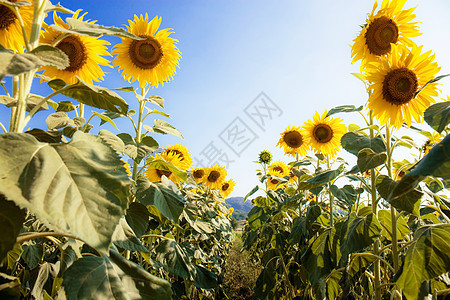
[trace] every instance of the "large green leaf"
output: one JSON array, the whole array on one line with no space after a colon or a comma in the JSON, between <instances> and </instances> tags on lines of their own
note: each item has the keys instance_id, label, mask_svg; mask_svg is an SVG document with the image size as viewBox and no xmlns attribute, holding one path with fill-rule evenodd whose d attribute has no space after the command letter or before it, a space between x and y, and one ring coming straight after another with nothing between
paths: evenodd
<instances>
[{"instance_id":1,"label":"large green leaf","mask_svg":"<svg viewBox=\"0 0 450 300\"><path fill-rule=\"evenodd\" d=\"M194 270L193 266L189 261L184 250L173 240L163 239L155 250L157 254L156 259L168 272L186 279L190 279L194 274Z\"/></svg>"},{"instance_id":2,"label":"large green leaf","mask_svg":"<svg viewBox=\"0 0 450 300\"><path fill-rule=\"evenodd\" d=\"M136 236L132 228L128 224L124 218L122 218L119 223L112 237L112 241L116 246L126 250L133 251L145 252L149 252L147 248L143 246L139 240Z\"/></svg>"},{"instance_id":3,"label":"large green leaf","mask_svg":"<svg viewBox=\"0 0 450 300\"><path fill-rule=\"evenodd\" d=\"M378 212L378 219L383 229L381 233L387 240L391 241L392 239L391 232L392 234L392 229L391 214L389 210L381 210L379 211ZM398 240L402 240L411 232L404 217L402 216L398 216L397 219L397 238Z\"/></svg>"},{"instance_id":4,"label":"large green leaf","mask_svg":"<svg viewBox=\"0 0 450 300\"><path fill-rule=\"evenodd\" d=\"M380 195L394 207L419 216L420 197L422 197L423 193L415 189L411 189L406 192L401 194L401 196L393 197L394 192L398 187L400 183L393 180L387 176L383 175L379 175L376 181L376 188Z\"/></svg>"},{"instance_id":5,"label":"large green leaf","mask_svg":"<svg viewBox=\"0 0 450 300\"><path fill-rule=\"evenodd\" d=\"M123 98L113 91L102 87L86 84L78 78L78 82L68 86L63 80L59 79L51 80L48 84L52 89L56 90L65 89L60 93L75 100L90 106L123 114L126 114L128 110L128 105Z\"/></svg>"},{"instance_id":6,"label":"large green leaf","mask_svg":"<svg viewBox=\"0 0 450 300\"><path fill-rule=\"evenodd\" d=\"M0 192L21 207L28 209L53 230L75 235L97 249L105 251L109 246L113 232L120 219L124 214L127 203L127 197L129 180L122 162L113 150L102 142L99 138L85 133L75 132L72 141L66 144L52 144L40 143L32 135L11 133L0 135Z\"/></svg>"},{"instance_id":7,"label":"large green leaf","mask_svg":"<svg viewBox=\"0 0 450 300\"><path fill-rule=\"evenodd\" d=\"M331 185L330 190L334 196L335 197L337 198L337 204L345 208L351 208L356 201L358 197L358 195L362 193L364 191L360 188L356 189L351 185L345 185L344 187L340 188L339 188L335 185Z\"/></svg>"},{"instance_id":8,"label":"large green leaf","mask_svg":"<svg viewBox=\"0 0 450 300\"><path fill-rule=\"evenodd\" d=\"M127 209L125 217L127 222L134 232L138 238L139 238L146 233L148 226L150 217L150 213L148 211L147 207L137 202L132 202Z\"/></svg>"},{"instance_id":9,"label":"large green leaf","mask_svg":"<svg viewBox=\"0 0 450 300\"><path fill-rule=\"evenodd\" d=\"M444 101L446 102L437 103L430 106L425 110L424 114L424 118L427 123L435 130L440 133L445 129L450 122L450 101Z\"/></svg>"},{"instance_id":10,"label":"large green leaf","mask_svg":"<svg viewBox=\"0 0 450 300\"><path fill-rule=\"evenodd\" d=\"M357 155L358 159L357 160L357 164L361 173L379 166L385 163L387 159L387 157L386 153L378 153L380 154L375 153L372 149L368 148L359 151Z\"/></svg>"},{"instance_id":11,"label":"large green leaf","mask_svg":"<svg viewBox=\"0 0 450 300\"><path fill-rule=\"evenodd\" d=\"M166 218L170 219L173 223L177 224L180 216L183 210L185 201L183 196L175 185L166 178L164 176L161 183L157 182L155 183L151 182L145 178L139 178L137 181L137 186L136 197L143 205L155 205Z\"/></svg>"},{"instance_id":12,"label":"large green leaf","mask_svg":"<svg viewBox=\"0 0 450 300\"><path fill-rule=\"evenodd\" d=\"M344 149L353 154L356 155L363 149L368 148L372 149L375 153L379 153L386 152L386 147L381 137L378 137L371 139L360 133L354 132L348 132L342 136L341 140L341 144Z\"/></svg>"},{"instance_id":13,"label":"large green leaf","mask_svg":"<svg viewBox=\"0 0 450 300\"><path fill-rule=\"evenodd\" d=\"M38 266L41 261L44 254L44 249L42 244L37 244L33 242L29 242L22 245L23 253L22 252L22 257L27 264L30 270L31 270Z\"/></svg>"},{"instance_id":14,"label":"large green leaf","mask_svg":"<svg viewBox=\"0 0 450 300\"><path fill-rule=\"evenodd\" d=\"M420 286L423 281L431 279L450 271L450 224L442 224L438 225L425 226L418 229L414 235L414 242L410 245L408 249L396 283L402 290L407 299L418 300Z\"/></svg>"},{"instance_id":15,"label":"large green leaf","mask_svg":"<svg viewBox=\"0 0 450 300\"><path fill-rule=\"evenodd\" d=\"M356 216L352 219L351 217L349 222L347 234L341 245L341 252L352 253L358 251L367 247L371 245L380 235L382 229L380 224L375 214L371 213L362 217L360 216Z\"/></svg>"},{"instance_id":16,"label":"large green leaf","mask_svg":"<svg viewBox=\"0 0 450 300\"><path fill-rule=\"evenodd\" d=\"M338 169L326 171L306 180L306 182L300 182L299 188L303 190L306 189L311 189L325 184L330 182L340 175L343 171L345 166L341 165Z\"/></svg>"},{"instance_id":17,"label":"large green leaf","mask_svg":"<svg viewBox=\"0 0 450 300\"><path fill-rule=\"evenodd\" d=\"M0 194L0 229L1 227L0 236L0 262L4 259L8 251L10 251L14 246L16 242L16 239L20 232L23 226L23 222L25 221L25 211L16 206L13 202L7 201L3 194Z\"/></svg>"},{"instance_id":18,"label":"large green leaf","mask_svg":"<svg viewBox=\"0 0 450 300\"><path fill-rule=\"evenodd\" d=\"M151 137L147 136L143 138L139 144L137 144L137 151L136 162L139 164L143 158L144 158L150 154L158 150L159 146L157 142Z\"/></svg>"},{"instance_id":19,"label":"large green leaf","mask_svg":"<svg viewBox=\"0 0 450 300\"><path fill-rule=\"evenodd\" d=\"M170 283L149 273L137 264L127 260L115 251L111 250L110 257L83 257L72 264L63 275L63 285L68 300L75 299L97 299L101 300L120 299L172 299L172 293Z\"/></svg>"},{"instance_id":20,"label":"large green leaf","mask_svg":"<svg viewBox=\"0 0 450 300\"><path fill-rule=\"evenodd\" d=\"M6 76L16 76L25 72L31 71L43 66L53 66L60 69L64 69L69 66L69 60L66 54L59 49L48 45L42 45L29 52L23 53L18 53L14 54L11 50L7 49L0 45L0 79Z\"/></svg>"},{"instance_id":21,"label":"large green leaf","mask_svg":"<svg viewBox=\"0 0 450 300\"><path fill-rule=\"evenodd\" d=\"M194 285L197 287L204 289L211 289L217 287L217 283L218 278L217 275L206 268L200 265L195 265L195 272Z\"/></svg>"}]
</instances>

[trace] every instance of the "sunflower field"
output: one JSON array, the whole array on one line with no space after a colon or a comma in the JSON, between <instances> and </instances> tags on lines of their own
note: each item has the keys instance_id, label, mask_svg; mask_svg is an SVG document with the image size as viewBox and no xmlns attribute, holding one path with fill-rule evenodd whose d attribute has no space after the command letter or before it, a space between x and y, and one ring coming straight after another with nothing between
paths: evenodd
<instances>
[{"instance_id":1,"label":"sunflower field","mask_svg":"<svg viewBox=\"0 0 450 300\"><path fill-rule=\"evenodd\" d=\"M0 119L0 299L229 299L223 285L229 251L233 242L232 209L227 207L226 200L236 185L223 165L196 167L190 152L183 144L161 145L157 141L159 134L183 137L179 130L161 118L168 118L162 97L151 94L152 89L172 81L182 58L172 29L160 28L162 17L141 13L133 17L124 28L99 25L80 9L75 11L47 0L0 0L0 102L9 112L9 119ZM242 233L242 250L257 265L258 276L251 288L256 299L445 299L450 293L450 136L450 97L439 99L440 68L432 52L413 41L420 34L413 8L404 8L406 0L383 0L380 5L376 2L351 47L352 63L360 64L360 72L353 74L367 93L367 101L358 106L343 105L314 113L310 120L287 126L278 141L265 141L284 150L285 160L274 160L270 151L262 150L258 158L257 185L244 197L253 204ZM116 88L106 88L105 66L117 68L126 83ZM363 125L347 124L339 117L348 114L359 116ZM33 86L48 86L52 91L45 95L34 94ZM45 114L45 123L39 128L30 128L31 121ZM418 145L413 136L423 136L429 141L424 145ZM116 133L103 129L102 124L112 125ZM425 123L434 130L428 131L419 123ZM123 119L130 125L121 129ZM110 47L109 37L117 42ZM352 157L345 161L342 152Z\"/></svg>"}]
</instances>

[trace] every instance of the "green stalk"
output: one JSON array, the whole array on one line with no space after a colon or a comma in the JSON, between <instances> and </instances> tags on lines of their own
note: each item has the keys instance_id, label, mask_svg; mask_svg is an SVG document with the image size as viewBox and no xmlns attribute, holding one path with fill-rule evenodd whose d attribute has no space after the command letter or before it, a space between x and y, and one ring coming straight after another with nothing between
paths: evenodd
<instances>
[{"instance_id":1,"label":"green stalk","mask_svg":"<svg viewBox=\"0 0 450 300\"><path fill-rule=\"evenodd\" d=\"M333 209L333 205L334 199L333 195L331 191L331 183L328 183L328 189L330 204L330 225L332 228L334 224ZM329 156L328 155L326 156L327 162L327 170L330 170Z\"/></svg>"},{"instance_id":2,"label":"green stalk","mask_svg":"<svg viewBox=\"0 0 450 300\"><path fill-rule=\"evenodd\" d=\"M145 106L145 102L144 100L140 100L139 102L138 121L137 125L136 136L135 141L137 145L141 142L141 137L143 118L143 113ZM132 179L135 180L136 180L138 168L138 165L136 161L135 160L133 166L133 170ZM142 99L144 99L144 90L142 90Z\"/></svg>"},{"instance_id":3,"label":"green stalk","mask_svg":"<svg viewBox=\"0 0 450 300\"><path fill-rule=\"evenodd\" d=\"M397 230L397 221L395 208L391 204L390 208L391 212L391 225L392 231L391 235L392 239L392 252L394 267L395 272L397 272L399 268L399 255L398 251ZM386 138L387 160L387 164L388 176L392 179L392 159L391 138L391 133L389 129L389 124L386 124Z\"/></svg>"},{"instance_id":4,"label":"green stalk","mask_svg":"<svg viewBox=\"0 0 450 300\"><path fill-rule=\"evenodd\" d=\"M381 282L380 263L380 259L376 259L374 263L374 294L375 292L374 299L377 300L381 300L381 292L380 288ZM375 169L371 169L371 188L370 186L372 205L372 213L377 217L377 207L378 203L377 201L376 180ZM373 252L378 258L380 255L380 240L376 239L373 246ZM373 121L372 110L370 113L370 126L373 125ZM370 132L370 138L373 139L374 137L374 131L371 127Z\"/></svg>"}]
</instances>

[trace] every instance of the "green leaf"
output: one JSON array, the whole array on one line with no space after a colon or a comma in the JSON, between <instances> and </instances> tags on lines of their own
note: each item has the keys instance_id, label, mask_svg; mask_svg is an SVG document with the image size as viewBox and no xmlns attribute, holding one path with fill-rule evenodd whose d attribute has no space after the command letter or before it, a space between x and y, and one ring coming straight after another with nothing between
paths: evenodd
<instances>
[{"instance_id":1,"label":"green leaf","mask_svg":"<svg viewBox=\"0 0 450 300\"><path fill-rule=\"evenodd\" d=\"M50 4L52 3L47 3L45 7L45 12L48 13L52 11L56 11L62 13L71 14L75 14L75 12L71 10L60 5L59 3L55 5Z\"/></svg>"},{"instance_id":2,"label":"green leaf","mask_svg":"<svg viewBox=\"0 0 450 300\"><path fill-rule=\"evenodd\" d=\"M162 108L164 108L164 104L165 100L162 97L153 95L148 98L145 99L145 101L147 101L156 105Z\"/></svg>"},{"instance_id":3,"label":"green leaf","mask_svg":"<svg viewBox=\"0 0 450 300\"><path fill-rule=\"evenodd\" d=\"M343 207L351 208L356 201L358 197L358 195L362 193L362 191L358 189L356 191L352 185L346 185L342 188L339 189L336 185L331 185L330 190L334 196L338 199L339 204Z\"/></svg>"},{"instance_id":4,"label":"green leaf","mask_svg":"<svg viewBox=\"0 0 450 300\"><path fill-rule=\"evenodd\" d=\"M100 25L93 23L84 22L80 20L73 18L66 18L66 22L70 25L70 30L65 30L64 32L70 31L70 33L75 33L75 34L91 36L95 37L99 37L103 35L107 35L130 39L141 40L146 39L135 35L131 33L124 29L111 26L106 26Z\"/></svg>"},{"instance_id":5,"label":"green leaf","mask_svg":"<svg viewBox=\"0 0 450 300\"><path fill-rule=\"evenodd\" d=\"M73 111L77 108L69 101L61 101L57 103L57 106L56 111L59 112L68 112Z\"/></svg>"},{"instance_id":6,"label":"green leaf","mask_svg":"<svg viewBox=\"0 0 450 300\"><path fill-rule=\"evenodd\" d=\"M72 141L66 144L47 144L38 142L32 135L12 133L0 135L0 192L20 206L28 209L53 230L75 235L99 250L107 250L111 241L111 237L119 220L123 216L127 202L129 180L122 162L114 151L106 145L97 137L87 134L76 132L73 137Z\"/></svg>"},{"instance_id":7,"label":"green leaf","mask_svg":"<svg viewBox=\"0 0 450 300\"><path fill-rule=\"evenodd\" d=\"M383 228L381 233L388 241L392 241L392 235L391 237L392 229L391 214L389 210L379 210L378 213L378 219L382 228ZM398 240L402 240L411 232L404 217L402 216L398 216L397 219L397 238Z\"/></svg>"},{"instance_id":8,"label":"green leaf","mask_svg":"<svg viewBox=\"0 0 450 300\"><path fill-rule=\"evenodd\" d=\"M186 255L183 249L173 240L162 239L155 251L157 253L156 260L162 265L164 269L173 274L181 277L186 279L190 279L192 277L191 273L193 273L193 267Z\"/></svg>"},{"instance_id":9,"label":"green leaf","mask_svg":"<svg viewBox=\"0 0 450 300\"><path fill-rule=\"evenodd\" d=\"M22 252L22 257L27 264L30 270L31 270L38 266L41 261L43 257L44 253L43 245L41 244L30 243L22 245L23 253Z\"/></svg>"},{"instance_id":10,"label":"green leaf","mask_svg":"<svg viewBox=\"0 0 450 300\"><path fill-rule=\"evenodd\" d=\"M159 146L157 142L151 137L149 136L145 136L137 146L137 151L136 162L139 164L143 158L144 158L150 154L158 150Z\"/></svg>"},{"instance_id":11,"label":"green leaf","mask_svg":"<svg viewBox=\"0 0 450 300\"><path fill-rule=\"evenodd\" d=\"M354 132L348 132L342 136L341 140L341 144L344 149L349 152L357 156L359 152L363 149L368 148L372 149L375 153L379 153L386 152L386 147L381 137L378 137L371 139L367 137L360 133Z\"/></svg>"},{"instance_id":12,"label":"green leaf","mask_svg":"<svg viewBox=\"0 0 450 300\"><path fill-rule=\"evenodd\" d=\"M360 111L364 108L363 107L362 105L358 107L357 107L353 105L340 105L342 106L338 106L328 111L327 116L327 117L337 113L346 112L353 112Z\"/></svg>"},{"instance_id":13,"label":"green leaf","mask_svg":"<svg viewBox=\"0 0 450 300\"><path fill-rule=\"evenodd\" d=\"M42 45L29 52L23 53L13 53L11 50L7 49L0 45L0 79L6 76L16 76L43 66L53 66L60 69L64 69L69 66L69 61L67 55L62 51L54 47L47 45Z\"/></svg>"},{"instance_id":14,"label":"green leaf","mask_svg":"<svg viewBox=\"0 0 450 300\"><path fill-rule=\"evenodd\" d=\"M8 251L12 250L16 242L16 239L20 232L23 226L23 222L25 221L25 211L16 206L13 202L7 200L3 194L0 194L0 228L2 229L0 233L0 262L4 259L8 252Z\"/></svg>"},{"instance_id":15,"label":"green leaf","mask_svg":"<svg viewBox=\"0 0 450 300\"><path fill-rule=\"evenodd\" d=\"M359 151L357 155L358 159L357 160L357 164L359 168L361 173L379 166L385 163L387 159L387 157L386 153L382 153L378 154L373 151L372 149L368 148Z\"/></svg>"},{"instance_id":16,"label":"green leaf","mask_svg":"<svg viewBox=\"0 0 450 300\"><path fill-rule=\"evenodd\" d=\"M255 193L259 190L259 186L258 185L254 187L244 198L244 203L248 198L249 197Z\"/></svg>"},{"instance_id":17,"label":"green leaf","mask_svg":"<svg viewBox=\"0 0 450 300\"><path fill-rule=\"evenodd\" d=\"M49 130L58 129L65 127L69 125L71 126L75 126L74 122L73 121L67 114L67 113L60 111L62 112L56 112L49 115L46 120L46 123Z\"/></svg>"},{"instance_id":18,"label":"green leaf","mask_svg":"<svg viewBox=\"0 0 450 300\"><path fill-rule=\"evenodd\" d=\"M162 134L170 134L179 137L183 139L183 137L180 131L173 126L168 123L164 121L159 119L155 119L154 122L154 126L150 127L146 125L142 126L148 131Z\"/></svg>"},{"instance_id":19,"label":"green leaf","mask_svg":"<svg viewBox=\"0 0 450 300\"><path fill-rule=\"evenodd\" d=\"M13 248L13 249L8 252L6 256L7 268L11 271L14 267L16 263L20 258L23 251L21 245L18 243L16 243Z\"/></svg>"},{"instance_id":20,"label":"green leaf","mask_svg":"<svg viewBox=\"0 0 450 300\"><path fill-rule=\"evenodd\" d=\"M160 183L154 183L144 178L138 178L136 186L136 197L143 205L155 205L164 216L169 219L176 225L183 210L185 201L184 198L175 185L169 183L168 180Z\"/></svg>"},{"instance_id":21,"label":"green leaf","mask_svg":"<svg viewBox=\"0 0 450 300\"><path fill-rule=\"evenodd\" d=\"M0 0L0 4L9 7L14 8L12 7L17 7L30 6L31 4L31 2L29 1L22 1L12 2L8 0Z\"/></svg>"},{"instance_id":22,"label":"green leaf","mask_svg":"<svg viewBox=\"0 0 450 300\"><path fill-rule=\"evenodd\" d=\"M78 82L68 86L63 80L59 79L51 80L48 84L54 91L64 89L61 93L66 96L78 101L81 103L94 107L107 110L118 113L126 114L128 110L128 105L123 98L113 91L102 87L86 84L78 77Z\"/></svg>"},{"instance_id":23,"label":"green leaf","mask_svg":"<svg viewBox=\"0 0 450 300\"><path fill-rule=\"evenodd\" d=\"M398 209L411 213L419 217L420 198L422 197L423 193L417 190L413 189L405 193L398 197L392 197L392 194L399 184L399 182L394 181L387 176L383 175L379 175L376 181L376 188L380 195L393 206Z\"/></svg>"},{"instance_id":24,"label":"green leaf","mask_svg":"<svg viewBox=\"0 0 450 300\"><path fill-rule=\"evenodd\" d=\"M119 153L123 154L125 150L125 145L121 139L114 134L109 131L105 130L100 130L98 136L107 144L114 150Z\"/></svg>"},{"instance_id":25,"label":"green leaf","mask_svg":"<svg viewBox=\"0 0 450 300\"><path fill-rule=\"evenodd\" d=\"M124 218L122 218L119 223L112 237L112 241L116 246L126 250L133 251L145 252L149 252L147 248L143 246L133 231Z\"/></svg>"},{"instance_id":26,"label":"green leaf","mask_svg":"<svg viewBox=\"0 0 450 300\"><path fill-rule=\"evenodd\" d=\"M375 214L371 213L363 217L355 216L355 218L350 220L348 228L347 234L341 245L341 252L352 253L358 251L372 245L375 240L380 236L382 228Z\"/></svg>"},{"instance_id":27,"label":"green leaf","mask_svg":"<svg viewBox=\"0 0 450 300\"><path fill-rule=\"evenodd\" d=\"M195 273L194 282L193 282L196 287L204 289L209 289L216 288L217 284L218 276L214 273L204 267L200 265L195 265Z\"/></svg>"},{"instance_id":28,"label":"green leaf","mask_svg":"<svg viewBox=\"0 0 450 300\"><path fill-rule=\"evenodd\" d=\"M114 250L111 250L110 257L84 257L76 261L63 275L63 285L68 300L74 299L97 299L101 300L114 299L164 299L171 300L172 294L170 283L149 273L138 265L124 258Z\"/></svg>"},{"instance_id":29,"label":"green leaf","mask_svg":"<svg viewBox=\"0 0 450 300\"><path fill-rule=\"evenodd\" d=\"M156 159L147 163L148 168L150 166L155 168L159 170L169 171L176 175L178 177L185 181L187 177L187 173L176 167L176 166L169 162L167 162L161 159Z\"/></svg>"},{"instance_id":30,"label":"green leaf","mask_svg":"<svg viewBox=\"0 0 450 300\"><path fill-rule=\"evenodd\" d=\"M24 132L31 135L35 137L38 141L48 143L60 143L62 139L62 133L58 131L46 131L39 129L34 128L34 129Z\"/></svg>"},{"instance_id":31,"label":"green leaf","mask_svg":"<svg viewBox=\"0 0 450 300\"><path fill-rule=\"evenodd\" d=\"M445 273L449 272L450 268L450 238L450 224L440 224L421 227L414 233L414 242L409 246L402 266L399 272L396 283L402 290L407 299L418 299L420 284L425 280L429 280Z\"/></svg>"},{"instance_id":32,"label":"green leaf","mask_svg":"<svg viewBox=\"0 0 450 300\"><path fill-rule=\"evenodd\" d=\"M111 124L118 130L117 126L116 125L113 120L109 117L107 115L98 113L94 111L92 111L93 115L96 115L97 116L102 120Z\"/></svg>"},{"instance_id":33,"label":"green leaf","mask_svg":"<svg viewBox=\"0 0 450 300\"><path fill-rule=\"evenodd\" d=\"M319 174L311 178L306 181L307 183L311 183L317 185L317 186L325 184L332 181L342 173L344 169L344 165L341 165L338 169L334 170L327 171Z\"/></svg>"},{"instance_id":34,"label":"green leaf","mask_svg":"<svg viewBox=\"0 0 450 300\"><path fill-rule=\"evenodd\" d=\"M424 113L424 118L427 123L435 130L440 133L445 129L450 122L450 102L448 101L437 103L432 105L427 108Z\"/></svg>"},{"instance_id":35,"label":"green leaf","mask_svg":"<svg viewBox=\"0 0 450 300\"><path fill-rule=\"evenodd\" d=\"M129 206L126 213L125 217L127 222L134 232L138 238L139 238L147 232L150 216L147 207L137 202L132 202Z\"/></svg>"}]
</instances>

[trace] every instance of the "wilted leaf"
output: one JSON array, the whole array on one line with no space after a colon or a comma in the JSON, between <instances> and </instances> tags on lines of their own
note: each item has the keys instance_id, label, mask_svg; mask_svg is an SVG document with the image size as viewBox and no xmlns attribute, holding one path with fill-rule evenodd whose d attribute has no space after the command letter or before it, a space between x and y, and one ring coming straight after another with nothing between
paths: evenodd
<instances>
[{"instance_id":1,"label":"wilted leaf","mask_svg":"<svg viewBox=\"0 0 450 300\"><path fill-rule=\"evenodd\" d=\"M11 133L0 136L0 156L3 160L0 164L0 192L20 206L28 209L53 230L75 235L100 250L106 250L109 246L113 232L124 212L126 206L129 180L122 162L114 151L100 141L97 137L87 134L76 132L73 137L72 141L66 144L47 144L38 142L32 135Z\"/></svg>"},{"instance_id":2,"label":"wilted leaf","mask_svg":"<svg viewBox=\"0 0 450 300\"><path fill-rule=\"evenodd\" d=\"M51 80L48 84L52 89L56 90L65 89L60 93L73 99L90 106L123 114L126 114L128 110L128 105L123 98L113 91L102 87L86 84L78 78L78 82L68 86L63 80L59 79Z\"/></svg>"}]
</instances>

